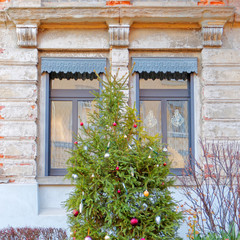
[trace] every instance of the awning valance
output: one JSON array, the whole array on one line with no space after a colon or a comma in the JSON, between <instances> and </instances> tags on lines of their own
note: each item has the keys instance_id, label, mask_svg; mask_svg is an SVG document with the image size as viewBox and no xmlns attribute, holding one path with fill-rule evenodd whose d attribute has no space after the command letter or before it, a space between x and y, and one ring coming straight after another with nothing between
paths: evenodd
<instances>
[{"instance_id":1,"label":"awning valance","mask_svg":"<svg viewBox=\"0 0 240 240\"><path fill-rule=\"evenodd\" d=\"M132 59L132 63L135 64L133 71L134 72L143 73L141 72L145 72L149 73L152 72L159 73L157 72L168 73L193 73L193 72L197 73L198 69L197 60L197 58L139 58L135 57L133 58Z\"/></svg>"},{"instance_id":2,"label":"awning valance","mask_svg":"<svg viewBox=\"0 0 240 240\"><path fill-rule=\"evenodd\" d=\"M106 63L106 59L104 58L53 58L41 58L41 72L53 73L63 73L65 74L70 73L72 74L79 73L81 74L86 73L90 74L94 72L94 70L95 70L97 74L105 72Z\"/></svg>"}]
</instances>

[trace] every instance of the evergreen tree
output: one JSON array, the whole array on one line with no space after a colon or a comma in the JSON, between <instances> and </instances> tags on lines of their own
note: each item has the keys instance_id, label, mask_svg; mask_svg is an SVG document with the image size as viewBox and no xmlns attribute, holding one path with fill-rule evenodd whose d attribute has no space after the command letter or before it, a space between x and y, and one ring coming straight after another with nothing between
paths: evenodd
<instances>
[{"instance_id":1,"label":"evergreen tree","mask_svg":"<svg viewBox=\"0 0 240 240\"><path fill-rule=\"evenodd\" d=\"M88 123L80 123L81 132L75 144L72 157L68 161L69 166L67 177L74 180L75 188L66 202L66 206L69 212L69 220L71 227L72 239L88 240L116 239L120 240L133 239L138 240L176 239L176 229L182 214L176 212L176 204L172 198L169 189L173 184L173 180L168 177L170 168L170 164L167 159L167 154L162 148L160 136L151 137L145 132L141 122L136 115L136 110L127 106L124 91L129 89L126 86L128 75L118 80L118 74L112 76L108 71L104 81L98 76L103 88L100 94L94 93L96 97L96 111L90 114Z\"/></svg>"}]
</instances>

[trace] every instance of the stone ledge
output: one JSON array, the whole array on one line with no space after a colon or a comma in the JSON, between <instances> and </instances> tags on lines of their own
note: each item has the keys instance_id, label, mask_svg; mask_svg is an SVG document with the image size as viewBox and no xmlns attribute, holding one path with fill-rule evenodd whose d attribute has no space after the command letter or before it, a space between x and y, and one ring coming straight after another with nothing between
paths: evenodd
<instances>
[{"instance_id":1,"label":"stone ledge","mask_svg":"<svg viewBox=\"0 0 240 240\"><path fill-rule=\"evenodd\" d=\"M41 23L60 22L64 23L73 21L78 22L88 21L92 22L96 22L114 21L110 24L116 24L120 18L122 20L122 24L129 24L140 21L143 22L183 22L198 23L204 20L215 19L229 21L233 22L234 18L235 8L233 7L210 6L206 7L167 7L125 6L114 6L112 7L67 7L45 8L47 7L39 8L9 8L5 10L6 14L9 16L9 20L19 24L23 23L27 20L32 21L41 20ZM5 15L3 19L0 15L0 21L5 21Z\"/></svg>"},{"instance_id":2,"label":"stone ledge","mask_svg":"<svg viewBox=\"0 0 240 240\"><path fill-rule=\"evenodd\" d=\"M43 177L37 177L37 181L40 186L43 185L41 186L50 185L67 185L71 186L72 184L70 180L69 179L65 179L65 177L63 176L45 176Z\"/></svg>"}]
</instances>

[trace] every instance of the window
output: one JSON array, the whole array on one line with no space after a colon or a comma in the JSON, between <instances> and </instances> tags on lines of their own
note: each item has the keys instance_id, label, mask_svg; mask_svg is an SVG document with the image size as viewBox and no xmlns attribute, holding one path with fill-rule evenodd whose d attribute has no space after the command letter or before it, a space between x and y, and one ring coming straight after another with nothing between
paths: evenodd
<instances>
[{"instance_id":1,"label":"window","mask_svg":"<svg viewBox=\"0 0 240 240\"><path fill-rule=\"evenodd\" d=\"M193 149L193 87L193 81L190 80L191 74L185 71L181 73L177 72L174 72L174 67L172 67L166 72L162 72L161 64L165 64L164 67L166 67L166 62L161 59L157 59L159 66L156 67L156 72L150 70L143 65L139 66L139 59L134 59L136 64L135 72L138 72L137 77L137 86L138 90L137 99L137 108L144 125L146 131L151 135L159 134L162 138L162 142L166 145L169 154L169 158L172 163L172 172L178 175L182 174L182 170L184 169L189 158L190 149ZM151 63L151 59L146 59L143 60L146 61L145 65Z\"/></svg>"},{"instance_id":2,"label":"window","mask_svg":"<svg viewBox=\"0 0 240 240\"><path fill-rule=\"evenodd\" d=\"M46 118L46 129L45 133L46 139L46 152L45 156L46 160L46 167L45 169L46 175L64 175L67 173L66 166L66 161L71 155L73 144L77 137L80 124L80 120L87 124L88 113L93 112L95 108L94 98L95 98L92 92L98 92L100 87L96 75L93 71L95 68L98 73L104 72L104 68L107 64L105 59L56 59L43 58L42 61L42 71L48 72L47 82L46 107L47 111Z\"/></svg>"}]
</instances>

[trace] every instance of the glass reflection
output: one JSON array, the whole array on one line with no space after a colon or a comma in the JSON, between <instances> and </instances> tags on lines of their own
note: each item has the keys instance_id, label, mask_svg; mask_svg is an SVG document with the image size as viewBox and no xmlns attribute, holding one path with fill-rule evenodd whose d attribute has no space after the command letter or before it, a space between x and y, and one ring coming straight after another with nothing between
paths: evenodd
<instances>
[{"instance_id":1,"label":"glass reflection","mask_svg":"<svg viewBox=\"0 0 240 240\"><path fill-rule=\"evenodd\" d=\"M68 151L72 150L72 102L70 101L52 101L51 104L51 141L50 145L51 151L51 168L66 168L66 161L71 155Z\"/></svg>"}]
</instances>

